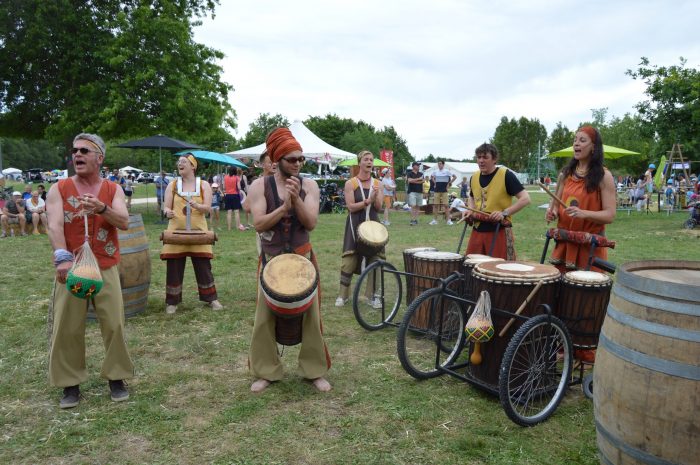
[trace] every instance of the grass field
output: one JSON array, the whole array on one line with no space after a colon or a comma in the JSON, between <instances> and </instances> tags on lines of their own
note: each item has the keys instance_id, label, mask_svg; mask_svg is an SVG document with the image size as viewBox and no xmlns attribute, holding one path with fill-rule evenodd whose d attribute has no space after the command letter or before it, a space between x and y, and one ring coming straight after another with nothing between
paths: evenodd
<instances>
[{"instance_id":1,"label":"grass field","mask_svg":"<svg viewBox=\"0 0 700 465\"><path fill-rule=\"evenodd\" d=\"M46 321L53 276L51 249L45 236L0 239L0 294L2 301L0 309L0 463L257 464L597 464L592 404L577 387L570 390L551 419L533 428L519 428L506 417L497 400L447 376L418 383L407 375L397 360L394 328L368 333L355 322L350 306L339 310L333 306L337 291L344 215L323 215L311 237L322 269L324 329L334 365L327 376L334 389L322 395L294 374L298 347L285 348L283 358L288 376L259 395L250 394L247 358L256 294L256 250L253 232L220 231L213 268L223 312L214 312L197 301L194 277L189 267L185 275L184 302L174 316L164 314L165 265L158 259L161 225L157 225L153 205L133 208L145 215L153 267L147 312L126 321L128 343L137 370L130 384L131 399L118 405L109 400L106 382L98 377L104 352L97 324L88 324L87 356L90 379L80 387L84 397L78 408L62 412L57 406L61 391L48 385ZM700 260L699 232L680 229L687 214L634 214L620 213L607 235L619 242L608 258L618 264L634 260L663 259ZM418 227L409 227L407 213L392 212L387 260L401 267L403 248L428 245L454 252L462 227L428 226L424 217ZM538 261L544 242L544 212L534 207L545 202L544 194L533 194L533 205L515 217L518 258Z\"/></svg>"}]
</instances>

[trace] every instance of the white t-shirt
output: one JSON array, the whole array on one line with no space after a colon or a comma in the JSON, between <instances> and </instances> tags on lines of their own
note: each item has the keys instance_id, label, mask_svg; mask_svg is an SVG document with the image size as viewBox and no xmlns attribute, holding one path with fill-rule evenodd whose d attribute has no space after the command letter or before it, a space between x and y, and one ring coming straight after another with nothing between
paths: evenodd
<instances>
[{"instance_id":1,"label":"white t-shirt","mask_svg":"<svg viewBox=\"0 0 700 465\"><path fill-rule=\"evenodd\" d=\"M456 198L452 203L450 206L451 209L456 209L461 212L467 211L466 210L466 205L463 200L459 199L461 198Z\"/></svg>"},{"instance_id":2,"label":"white t-shirt","mask_svg":"<svg viewBox=\"0 0 700 465\"><path fill-rule=\"evenodd\" d=\"M437 169L433 172L432 176L434 176L435 180L435 192L447 192L447 187L452 178L452 172L448 170L443 168L442 170Z\"/></svg>"},{"instance_id":3,"label":"white t-shirt","mask_svg":"<svg viewBox=\"0 0 700 465\"><path fill-rule=\"evenodd\" d=\"M382 178L383 191L383 195L386 196L393 196L396 185L389 175L387 175Z\"/></svg>"},{"instance_id":4,"label":"white t-shirt","mask_svg":"<svg viewBox=\"0 0 700 465\"><path fill-rule=\"evenodd\" d=\"M38 199L38 204L36 205L33 204L32 199L27 199L25 202L25 208L32 213L37 211L38 209L43 208L45 209L45 202L40 196Z\"/></svg>"}]
</instances>

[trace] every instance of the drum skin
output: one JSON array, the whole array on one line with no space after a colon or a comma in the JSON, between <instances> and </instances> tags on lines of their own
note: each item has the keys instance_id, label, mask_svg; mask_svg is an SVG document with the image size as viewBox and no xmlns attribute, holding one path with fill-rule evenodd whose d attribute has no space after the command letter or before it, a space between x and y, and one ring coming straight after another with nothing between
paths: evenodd
<instances>
[{"instance_id":1,"label":"drum skin","mask_svg":"<svg viewBox=\"0 0 700 465\"><path fill-rule=\"evenodd\" d=\"M573 271L563 274L560 292L555 313L565 324L570 333L574 347L578 349L596 348L609 300L612 286L612 279L605 274L589 271Z\"/></svg>"},{"instance_id":2,"label":"drum skin","mask_svg":"<svg viewBox=\"0 0 700 465\"><path fill-rule=\"evenodd\" d=\"M367 220L361 223L357 229L356 252L360 255L369 258L375 256L380 253L388 242L388 231L384 225L376 221Z\"/></svg>"},{"instance_id":3,"label":"drum skin","mask_svg":"<svg viewBox=\"0 0 700 465\"><path fill-rule=\"evenodd\" d=\"M118 230L118 236L120 251L120 261L118 266L124 306L124 313L126 318L134 316L145 311L148 301L151 273L151 262L148 239L141 214L129 216L129 226L126 231ZM92 320L97 319L91 300L88 307L87 319Z\"/></svg>"},{"instance_id":4,"label":"drum skin","mask_svg":"<svg viewBox=\"0 0 700 465\"><path fill-rule=\"evenodd\" d=\"M482 291L489 291L492 308L515 312L541 279L544 283L520 315L531 316L543 313L541 308L536 308L541 304L548 304L554 310L560 284L560 273L554 266L528 262L504 261L491 261L477 264L472 271L473 293L478 296ZM499 315L492 311L492 320L496 334L490 341L479 345L483 363L476 365L470 365L468 369L471 376L497 389L498 385L500 366L507 346L513 335L522 324L520 320L516 319L504 336L500 337L499 333L511 318ZM470 349L470 354L473 348L473 344Z\"/></svg>"},{"instance_id":5,"label":"drum skin","mask_svg":"<svg viewBox=\"0 0 700 465\"><path fill-rule=\"evenodd\" d=\"M639 464L662 464L697 465L700 461L700 321L700 261L664 261L658 260L627 263L618 268L598 346L593 374L594 410L598 446L602 464L618 465Z\"/></svg>"},{"instance_id":6,"label":"drum skin","mask_svg":"<svg viewBox=\"0 0 700 465\"><path fill-rule=\"evenodd\" d=\"M294 254L282 254L270 259L262 270L260 282L267 305L276 318L275 329L275 336L278 343L289 346L295 345L301 342L303 319L304 314L316 299L319 279L317 271L312 262L300 255Z\"/></svg>"}]
</instances>

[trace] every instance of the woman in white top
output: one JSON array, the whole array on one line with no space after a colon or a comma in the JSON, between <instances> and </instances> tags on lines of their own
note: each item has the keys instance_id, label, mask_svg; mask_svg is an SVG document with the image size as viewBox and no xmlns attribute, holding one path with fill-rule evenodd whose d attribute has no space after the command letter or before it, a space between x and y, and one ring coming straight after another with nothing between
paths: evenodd
<instances>
[{"instance_id":1,"label":"woman in white top","mask_svg":"<svg viewBox=\"0 0 700 465\"><path fill-rule=\"evenodd\" d=\"M43 223L46 229L48 226L48 221L46 213L45 201L40 197L38 191L32 191L30 198L26 200L25 205L26 211L31 214L31 219L33 226L33 235L39 235L39 222Z\"/></svg>"}]
</instances>

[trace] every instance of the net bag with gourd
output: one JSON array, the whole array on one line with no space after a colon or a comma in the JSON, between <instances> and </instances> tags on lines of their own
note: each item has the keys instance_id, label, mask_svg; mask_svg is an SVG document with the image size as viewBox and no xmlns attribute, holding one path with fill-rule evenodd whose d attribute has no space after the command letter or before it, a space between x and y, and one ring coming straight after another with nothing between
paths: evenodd
<instances>
[{"instance_id":1,"label":"net bag with gourd","mask_svg":"<svg viewBox=\"0 0 700 465\"><path fill-rule=\"evenodd\" d=\"M85 241L82 246L74 252L75 257L71 268L68 273L66 281L66 286L70 293L75 296L80 298L87 299L96 295L102 288L103 282L99 266L96 258L90 247L88 233L88 226L87 217L85 214Z\"/></svg>"},{"instance_id":2,"label":"net bag with gourd","mask_svg":"<svg viewBox=\"0 0 700 465\"><path fill-rule=\"evenodd\" d=\"M474 348L470 358L470 363L477 365L481 364L482 358L480 351L480 344L489 341L493 338L495 331L490 314L491 308L490 294L486 291L481 291L479 298L476 303L474 311L465 325L465 333L468 339L474 343Z\"/></svg>"}]
</instances>

